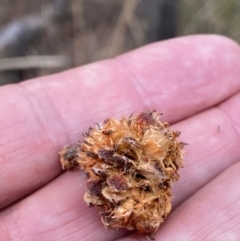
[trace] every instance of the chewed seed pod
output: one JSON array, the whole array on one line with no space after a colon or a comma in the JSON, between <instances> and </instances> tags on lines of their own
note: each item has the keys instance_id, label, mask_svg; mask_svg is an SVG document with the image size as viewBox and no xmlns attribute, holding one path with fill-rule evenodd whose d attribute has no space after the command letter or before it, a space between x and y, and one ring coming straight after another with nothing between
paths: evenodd
<instances>
[{"instance_id":1,"label":"chewed seed pod","mask_svg":"<svg viewBox=\"0 0 240 241\"><path fill-rule=\"evenodd\" d=\"M159 121L159 114L154 111L147 111L136 116L124 117L120 120L112 119L108 119L96 128L89 128L88 132L84 134L84 140L71 147L67 146L60 152L62 168L69 170L78 167L87 174L86 191L84 199L88 206L97 208L103 223L108 229L117 229L124 228L130 230L136 230L140 233L151 237L153 233L157 231L160 226L171 211L171 188L173 183L178 180L179 176L178 171L183 165L183 149L184 143L177 140L181 132L168 129L168 123Z\"/></svg>"}]
</instances>

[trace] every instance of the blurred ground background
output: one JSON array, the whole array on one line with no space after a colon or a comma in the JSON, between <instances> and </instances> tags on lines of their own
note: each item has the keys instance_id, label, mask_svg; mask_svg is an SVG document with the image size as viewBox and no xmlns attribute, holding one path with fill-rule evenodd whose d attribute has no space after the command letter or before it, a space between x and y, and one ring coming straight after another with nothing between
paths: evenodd
<instances>
[{"instance_id":1,"label":"blurred ground background","mask_svg":"<svg viewBox=\"0 0 240 241\"><path fill-rule=\"evenodd\" d=\"M188 0L40 0L36 1L28 0L0 0L0 85L17 82L31 78L65 70L72 67L115 56L148 43L156 41L184 35L200 33L218 33L229 37L240 43L240 0L200 0L196 1Z\"/></svg>"}]
</instances>

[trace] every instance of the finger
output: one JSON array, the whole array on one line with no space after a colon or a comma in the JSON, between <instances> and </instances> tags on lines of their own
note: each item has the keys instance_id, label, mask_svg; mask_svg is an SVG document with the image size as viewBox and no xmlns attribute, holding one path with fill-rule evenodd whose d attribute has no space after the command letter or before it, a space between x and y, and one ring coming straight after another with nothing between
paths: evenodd
<instances>
[{"instance_id":1,"label":"finger","mask_svg":"<svg viewBox=\"0 0 240 241\"><path fill-rule=\"evenodd\" d=\"M240 167L240 163L238 162L223 173L207 185L179 207L172 213L156 235L156 240L192 240L196 241L205 240L239 240L240 234L240 204L239 200L240 196L239 188L240 176L239 178ZM142 238L135 234L134 235L118 240L125 241L145 240Z\"/></svg>"},{"instance_id":2,"label":"finger","mask_svg":"<svg viewBox=\"0 0 240 241\"><path fill-rule=\"evenodd\" d=\"M28 198L10 208L1 214L0 221L5 224L6 230L15 230L17 221L13 222L14 219L26 221L30 223L37 223L36 227L30 237L34 239L35 235L43 239L51 240L54 237L62 236L65 231L73 240L82 233L86 236L89 232L88 240L94 240L95 235L99 235L105 239L107 234L104 230L95 212L86 209L86 204L83 203L82 198L84 191L84 187L77 184L84 183L84 178L77 173L68 173L58 178L46 187L32 195ZM180 181L174 187L175 207L195 192L228 167L239 160L240 152L238 151L239 135L235 130L235 128L229 117L222 111L215 107L175 125L172 127L182 130L184 140L189 138L190 145L188 147L185 163L185 167L182 171ZM109 239L116 238L116 235L124 235L124 233L112 232ZM51 216L51 220L54 220L53 227L44 220ZM21 234L27 234L27 229L23 227ZM81 230L72 232L79 226L81 226ZM70 231L66 232L63 227L67 227ZM234 96L236 103L239 103L238 99ZM227 101L234 106L230 99ZM57 204L58 210L54 209ZM32 214L39 213L38 216ZM41 237L41 232L45 235ZM68 222L72 225L67 226ZM94 229L96 232L89 231ZM218 129L220 124L221 130Z\"/></svg>"},{"instance_id":3,"label":"finger","mask_svg":"<svg viewBox=\"0 0 240 241\"><path fill-rule=\"evenodd\" d=\"M180 172L180 179L173 187L173 206L175 207L182 203L186 199L222 172L227 168L240 160L240 151L239 147L240 135L240 131L236 129L239 125L240 113L236 114L238 110L238 104L240 101L240 93L227 100L225 103L205 111L171 127L182 131L181 139L190 144L185 147L186 152L184 160L184 168ZM232 114L224 111L221 105L224 105L226 109L231 109L238 121L234 122L232 120Z\"/></svg>"},{"instance_id":4,"label":"finger","mask_svg":"<svg viewBox=\"0 0 240 241\"><path fill-rule=\"evenodd\" d=\"M239 89L240 63L239 47L231 41L221 37L211 36L198 36L178 39L151 45L128 54L117 59L94 64L60 74L27 82L20 85L4 87L0 91L0 104L0 113L4 113L4 121L0 121L1 134L0 139L1 166L0 173L0 207L5 207L10 204L35 190L50 181L61 172L57 153L64 144L77 142L82 132L95 122L101 121L110 116L118 117L122 115L130 114L133 110L138 111L148 108L155 108L166 113L165 118L172 122L182 119L219 102L231 95ZM228 80L228 85L222 89L222 85ZM212 94L213 86L217 94ZM133 59L127 63L128 58Z\"/></svg>"},{"instance_id":5,"label":"finger","mask_svg":"<svg viewBox=\"0 0 240 241\"><path fill-rule=\"evenodd\" d=\"M168 224L161 231L158 239L161 240L165 233L168 233L168 238L173 237L173 233L170 234L168 228L178 227L176 231L180 237L186 237L186 239L193 240L237 240L240 236L239 221L240 223L240 196L238 184L240 180L239 178L240 164L239 162L227 170L201 190L189 200L177 209L170 218Z\"/></svg>"},{"instance_id":6,"label":"finger","mask_svg":"<svg viewBox=\"0 0 240 241\"><path fill-rule=\"evenodd\" d=\"M163 112L168 121L172 123L181 120L210 107L229 97L230 95L239 91L239 71L233 63L239 61L240 51L239 46L233 43L230 48L229 42L218 36L195 35L197 36L185 37L161 42L161 45L155 44L121 56L118 59L131 77L131 80L144 104L148 109L156 108ZM236 63L238 67L240 67L240 63ZM231 78L235 75L235 79Z\"/></svg>"},{"instance_id":7,"label":"finger","mask_svg":"<svg viewBox=\"0 0 240 241\"><path fill-rule=\"evenodd\" d=\"M219 109L220 109L229 116L229 117L236 132L240 134L240 94L236 94L238 95L235 95L219 105ZM238 144L240 141L240 137L238 140ZM220 128L220 130L223 130L223 128Z\"/></svg>"},{"instance_id":8,"label":"finger","mask_svg":"<svg viewBox=\"0 0 240 241\"><path fill-rule=\"evenodd\" d=\"M15 236L21 237L25 240L57 240L77 240L81 237L84 237L86 241L98 239L99 240L113 240L124 236L127 233L115 231L106 231L98 218L94 210L87 210L85 205L82 200L83 190L79 188L79 182L83 183L83 176L78 174L80 172L76 172L69 178L70 173L63 175L43 189L30 196L23 201L8 209L0 214L1 229L0 229L3 239L7 241L14 239ZM208 228L212 232L216 235L226 229L226 225L222 225L228 220L224 219L218 219L216 215L223 212L229 215L228 219L235 221L230 225L234 227L240 219L235 217L240 213L236 213L240 208L238 204L239 194L238 190L240 163L230 168L197 193L172 213L162 227L157 235L157 240L161 240L161 238L174 238L176 233L180 232L179 238L184 236L184 229L183 225L190 226L189 236L193 234L198 230L197 235L206 234L204 224L209 223L211 224ZM141 236L135 235L129 238L121 239L122 241L141 240ZM220 221L220 226L218 223L210 223L210 219ZM221 227L218 232L214 232L217 226ZM227 194L222 192L227 190ZM235 231L240 229L236 227ZM231 210L227 210L230 206ZM197 224L195 228L193 224Z\"/></svg>"},{"instance_id":9,"label":"finger","mask_svg":"<svg viewBox=\"0 0 240 241\"><path fill-rule=\"evenodd\" d=\"M38 241L45 240L52 241L81 240L90 241L94 240L103 241L108 241L125 236L130 232L122 231L114 231L106 229L101 222L99 216L94 208L88 208L84 202L82 196L85 189L82 184L85 180L83 174L78 171L74 173L65 173L43 188L17 204L8 208L0 213L0 234L3 236L1 240L10 241L20 239L26 241Z\"/></svg>"}]
</instances>

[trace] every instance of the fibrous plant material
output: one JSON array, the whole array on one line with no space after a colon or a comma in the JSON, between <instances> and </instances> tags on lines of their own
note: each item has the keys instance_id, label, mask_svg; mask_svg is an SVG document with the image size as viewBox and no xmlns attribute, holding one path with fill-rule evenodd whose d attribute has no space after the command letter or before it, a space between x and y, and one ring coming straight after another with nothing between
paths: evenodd
<instances>
[{"instance_id":1,"label":"fibrous plant material","mask_svg":"<svg viewBox=\"0 0 240 241\"><path fill-rule=\"evenodd\" d=\"M106 120L95 128L89 128L88 132L84 134L84 140L71 147L67 146L60 152L62 168L69 170L78 167L86 173L87 177L86 187L87 191L84 196L85 201L89 207L95 206L99 211L103 224L110 229L116 229L125 228L129 230L136 230L140 233L150 236L156 231L170 212L171 208L171 185L179 179L178 169L183 166L183 149L184 143L177 141L180 131L173 131L168 129L168 123L159 121L159 115L154 111L147 111L134 117L132 116L118 120L112 118Z\"/></svg>"}]
</instances>

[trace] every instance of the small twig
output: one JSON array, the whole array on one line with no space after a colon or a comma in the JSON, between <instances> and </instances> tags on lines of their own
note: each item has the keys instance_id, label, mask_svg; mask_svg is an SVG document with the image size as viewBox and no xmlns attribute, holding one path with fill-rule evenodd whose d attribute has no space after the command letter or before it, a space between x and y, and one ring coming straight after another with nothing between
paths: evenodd
<instances>
[{"instance_id":1,"label":"small twig","mask_svg":"<svg viewBox=\"0 0 240 241\"><path fill-rule=\"evenodd\" d=\"M125 1L123 5L123 8L121 12L115 28L114 27L111 43L109 50L108 57L112 57L121 52L124 43L127 27L128 25L132 20L135 17L134 12L139 2L136 0L133 0L129 1Z\"/></svg>"},{"instance_id":2,"label":"small twig","mask_svg":"<svg viewBox=\"0 0 240 241\"><path fill-rule=\"evenodd\" d=\"M191 29L192 25L196 23L196 18L200 16L204 16L205 20L206 19L210 18L210 16L214 16L213 11L214 8L210 6L212 6L212 2L210 1L206 1L197 11L196 13L191 16L191 18L186 25L185 27L184 25L183 32L182 30L183 34L185 34L192 30Z\"/></svg>"},{"instance_id":3,"label":"small twig","mask_svg":"<svg viewBox=\"0 0 240 241\"><path fill-rule=\"evenodd\" d=\"M24 56L26 57L8 58L4 59L0 59L0 71L12 70L17 69L30 69L35 68L39 69L44 68L49 68L47 69L66 67L70 65L70 58L69 58L65 56Z\"/></svg>"},{"instance_id":4,"label":"small twig","mask_svg":"<svg viewBox=\"0 0 240 241\"><path fill-rule=\"evenodd\" d=\"M84 11L84 7L83 0L72 0L72 6L71 4L72 10L72 16L73 36L73 48L74 54L73 52L74 58L74 65L77 66L83 63L87 62L87 53L85 39L84 35L85 35L84 31L85 27Z\"/></svg>"},{"instance_id":5,"label":"small twig","mask_svg":"<svg viewBox=\"0 0 240 241\"><path fill-rule=\"evenodd\" d=\"M132 21L129 21L129 29L132 35L133 39L137 46L141 46L145 41L146 43L146 38L144 30L141 24L137 15L135 14L132 19Z\"/></svg>"}]
</instances>

